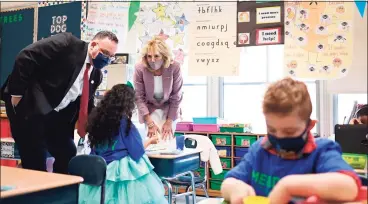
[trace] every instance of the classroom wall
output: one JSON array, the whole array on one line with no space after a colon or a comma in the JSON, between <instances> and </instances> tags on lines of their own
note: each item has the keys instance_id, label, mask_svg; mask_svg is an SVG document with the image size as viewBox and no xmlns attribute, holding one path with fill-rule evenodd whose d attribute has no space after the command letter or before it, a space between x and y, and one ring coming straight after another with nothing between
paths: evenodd
<instances>
[{"instance_id":1,"label":"classroom wall","mask_svg":"<svg viewBox=\"0 0 368 204\"><path fill-rule=\"evenodd\" d=\"M339 79L335 80L331 80L327 82L327 90L330 94L343 93L367 93L367 33L367 9L363 18L360 15L358 11L355 12L353 25L354 31L353 36L354 34L354 48L352 68L346 77Z\"/></svg>"}]
</instances>

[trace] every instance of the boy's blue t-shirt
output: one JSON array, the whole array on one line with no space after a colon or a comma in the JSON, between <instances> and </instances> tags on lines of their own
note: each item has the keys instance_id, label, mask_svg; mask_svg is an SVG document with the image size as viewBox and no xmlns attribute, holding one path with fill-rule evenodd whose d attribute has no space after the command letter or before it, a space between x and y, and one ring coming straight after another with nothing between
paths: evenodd
<instances>
[{"instance_id":1,"label":"boy's blue t-shirt","mask_svg":"<svg viewBox=\"0 0 368 204\"><path fill-rule=\"evenodd\" d=\"M343 171L343 170L354 171L352 167L347 164L343 159L341 153L341 149L338 143L328 139L316 139L315 141L317 147L313 152L299 159L293 160L283 159L276 155L271 153L262 147L261 140L259 140L251 146L248 153L243 157L241 162L227 173L226 178L234 178L245 182L253 187L257 195L262 196L267 196L278 181L283 177L294 174L300 174L321 173Z\"/></svg>"}]
</instances>

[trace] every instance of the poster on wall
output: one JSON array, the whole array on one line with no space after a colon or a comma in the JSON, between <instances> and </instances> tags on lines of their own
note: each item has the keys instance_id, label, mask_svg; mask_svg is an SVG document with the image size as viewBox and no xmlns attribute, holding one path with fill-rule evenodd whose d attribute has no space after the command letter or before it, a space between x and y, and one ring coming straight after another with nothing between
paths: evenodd
<instances>
[{"instance_id":1,"label":"poster on wall","mask_svg":"<svg viewBox=\"0 0 368 204\"><path fill-rule=\"evenodd\" d=\"M88 1L87 17L86 22L83 34L82 39L86 41L91 41L95 34L103 30L107 30L112 32L118 37L119 41L118 48L117 52L124 52L125 40L126 42L128 27L128 22L129 2L102 2Z\"/></svg>"},{"instance_id":2,"label":"poster on wall","mask_svg":"<svg viewBox=\"0 0 368 204\"><path fill-rule=\"evenodd\" d=\"M236 47L236 14L236 2L207 2L203 3L192 3L196 5L191 7L191 12L190 19L192 19L188 32L190 53L189 51L188 74L191 76L235 76L239 75L240 48Z\"/></svg>"},{"instance_id":3,"label":"poster on wall","mask_svg":"<svg viewBox=\"0 0 368 204\"><path fill-rule=\"evenodd\" d=\"M40 7L38 11L38 30L37 39L39 40L60 33L65 32L69 32L78 38L81 38L81 21L75 19L81 19L82 7L82 2L78 2L73 2L69 3L59 4L48 6Z\"/></svg>"},{"instance_id":4,"label":"poster on wall","mask_svg":"<svg viewBox=\"0 0 368 204\"><path fill-rule=\"evenodd\" d=\"M173 55L174 60L182 64L184 63L184 58L185 58L188 46L187 44L188 28L191 22L188 19L188 13L187 13L189 6L194 5L183 2L177 2L170 1L166 2L141 2L139 10L133 14L136 18L133 27L136 30L138 38L137 45L137 53L140 53L142 48L147 44L147 42L155 37L159 37L163 39L173 51L174 57Z\"/></svg>"},{"instance_id":5,"label":"poster on wall","mask_svg":"<svg viewBox=\"0 0 368 204\"><path fill-rule=\"evenodd\" d=\"M237 3L237 16L236 27L237 39L236 44L238 47L255 46L267 45L284 44L284 2L270 0L266 1L245 1Z\"/></svg>"},{"instance_id":6,"label":"poster on wall","mask_svg":"<svg viewBox=\"0 0 368 204\"><path fill-rule=\"evenodd\" d=\"M353 24L354 4L350 2L334 2L315 2L311 4L308 2L290 2L286 3L285 12L285 39L284 60L285 74L289 76L294 76L299 78L318 79L333 79L340 78L346 75L351 68L353 49Z\"/></svg>"},{"instance_id":7,"label":"poster on wall","mask_svg":"<svg viewBox=\"0 0 368 204\"><path fill-rule=\"evenodd\" d=\"M33 7L28 9L25 9L0 13L0 22L2 29L0 41L1 41L0 66L0 86L3 84L13 69L14 62L17 55L22 49L29 45L33 43L34 33L34 11ZM5 58L7 60L1 60Z\"/></svg>"}]
</instances>

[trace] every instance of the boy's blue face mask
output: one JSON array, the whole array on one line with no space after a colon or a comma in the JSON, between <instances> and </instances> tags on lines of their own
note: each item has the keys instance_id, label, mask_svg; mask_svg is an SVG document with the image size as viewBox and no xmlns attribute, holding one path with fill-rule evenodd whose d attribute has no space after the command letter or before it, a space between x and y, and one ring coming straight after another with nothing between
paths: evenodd
<instances>
[{"instance_id":1,"label":"boy's blue face mask","mask_svg":"<svg viewBox=\"0 0 368 204\"><path fill-rule=\"evenodd\" d=\"M110 63L110 59L109 57L104 55L101 53L99 53L94 60L93 58L92 60L93 66L98 69L101 69L106 66Z\"/></svg>"},{"instance_id":2,"label":"boy's blue face mask","mask_svg":"<svg viewBox=\"0 0 368 204\"><path fill-rule=\"evenodd\" d=\"M280 138L278 138L274 135L268 133L268 139L269 141L275 149L277 151L283 150L284 151L289 152L293 152L297 153L301 151L304 147L308 139L308 127L307 127L300 136L296 137Z\"/></svg>"}]
</instances>

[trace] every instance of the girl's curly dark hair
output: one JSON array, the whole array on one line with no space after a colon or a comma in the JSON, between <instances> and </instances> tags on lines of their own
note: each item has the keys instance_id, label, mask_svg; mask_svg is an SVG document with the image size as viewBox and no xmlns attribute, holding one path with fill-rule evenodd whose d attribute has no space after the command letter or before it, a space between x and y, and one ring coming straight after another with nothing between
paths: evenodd
<instances>
[{"instance_id":1,"label":"girl's curly dark hair","mask_svg":"<svg viewBox=\"0 0 368 204\"><path fill-rule=\"evenodd\" d=\"M118 84L113 86L111 90L106 93L104 97L97 106L94 108L89 116L87 126L88 137L91 147L95 147L99 144L111 143L113 138L119 133L120 122L123 117L127 117L127 122L126 135L128 135L132 123L131 120L132 115L135 108L135 93L134 89L124 84Z\"/></svg>"}]
</instances>

